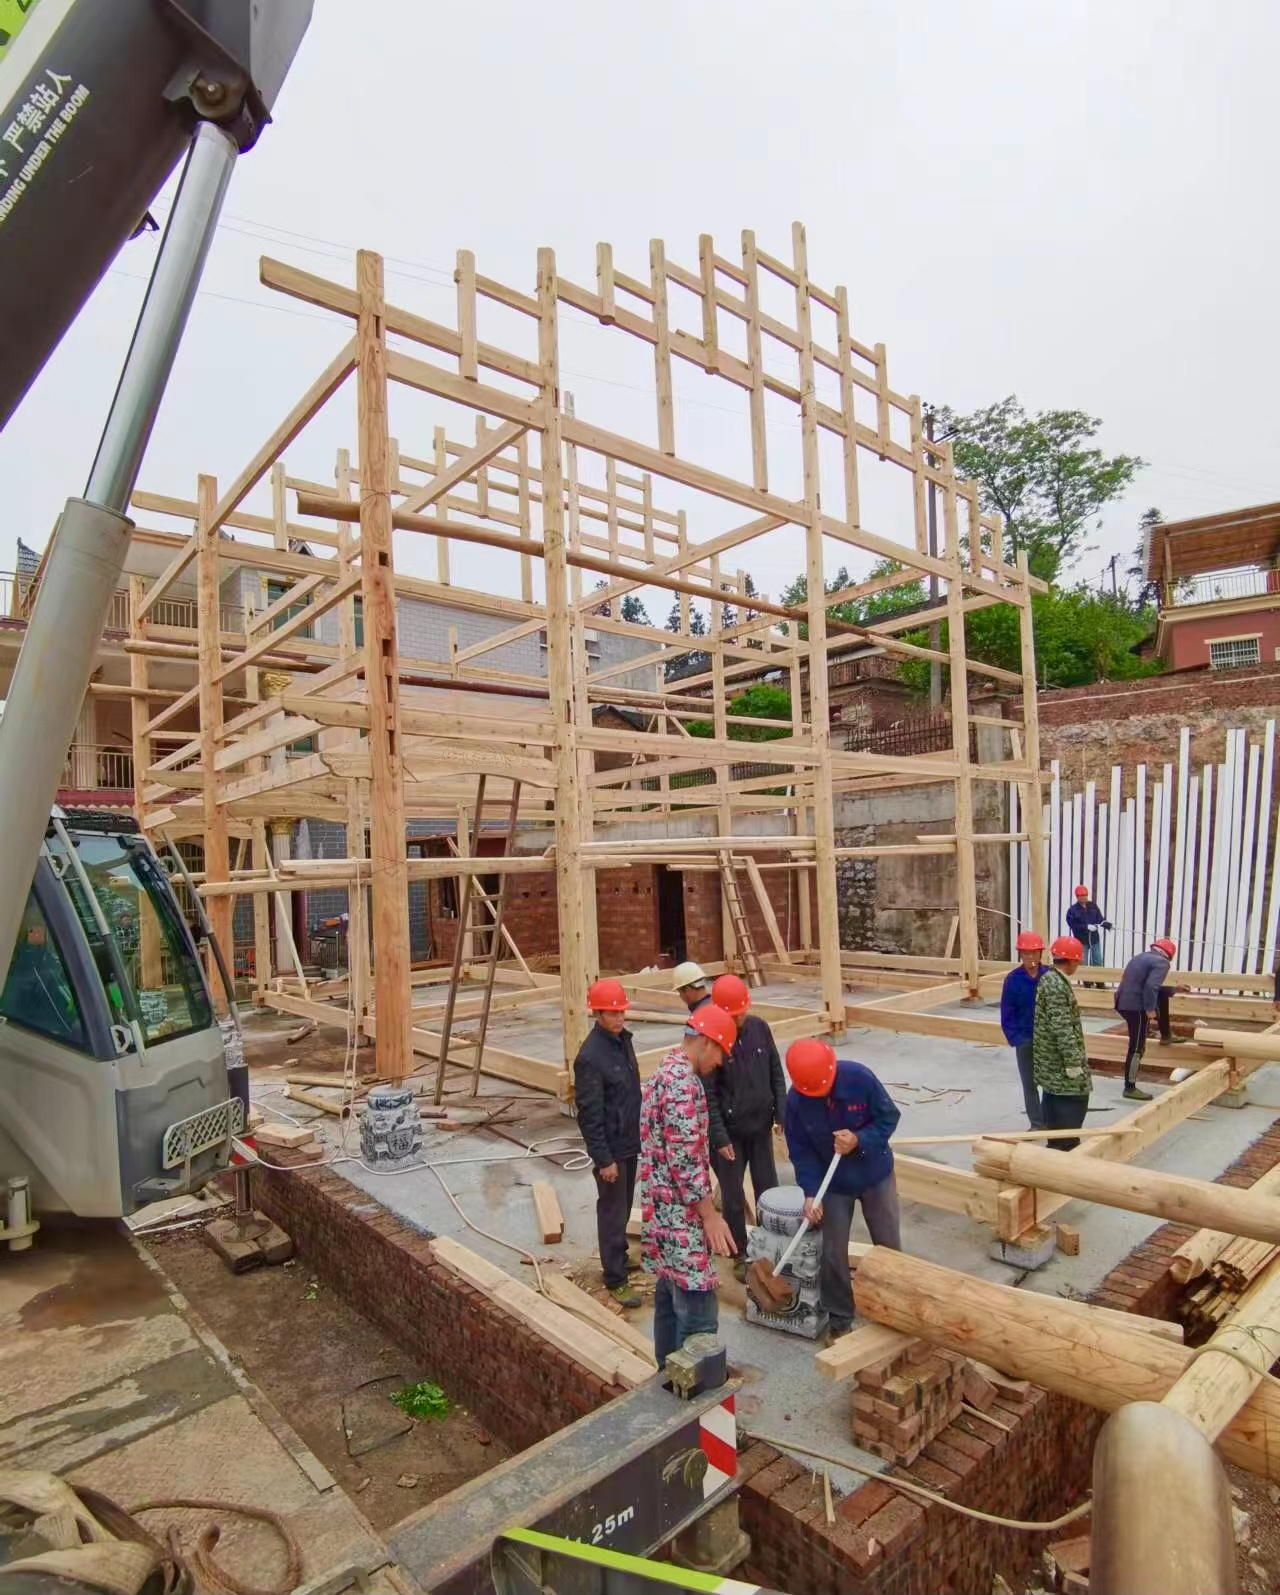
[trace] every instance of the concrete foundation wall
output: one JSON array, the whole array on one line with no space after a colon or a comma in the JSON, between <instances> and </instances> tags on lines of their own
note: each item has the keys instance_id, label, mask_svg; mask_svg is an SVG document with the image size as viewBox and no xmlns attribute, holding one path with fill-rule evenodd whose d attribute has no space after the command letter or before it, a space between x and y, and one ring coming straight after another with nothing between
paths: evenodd
<instances>
[{"instance_id":1,"label":"concrete foundation wall","mask_svg":"<svg viewBox=\"0 0 1280 1595\"><path fill-rule=\"evenodd\" d=\"M837 861L841 944L845 949L941 957L959 898L955 858L944 855L906 855L892 858L848 859ZM882 846L914 842L919 835L954 834L954 787L946 783L836 799L836 845L844 847ZM995 843L976 849L977 897L981 908L978 927L983 956L1002 956L1007 949L1008 848ZM1006 797L1003 785L982 782L974 786L975 829L1001 833L1007 829Z\"/></svg>"}]
</instances>

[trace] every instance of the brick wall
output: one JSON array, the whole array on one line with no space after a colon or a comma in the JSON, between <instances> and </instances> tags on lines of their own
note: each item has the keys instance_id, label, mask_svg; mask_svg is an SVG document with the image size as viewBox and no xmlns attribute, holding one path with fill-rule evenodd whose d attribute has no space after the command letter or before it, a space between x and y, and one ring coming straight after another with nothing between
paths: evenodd
<instances>
[{"instance_id":1,"label":"brick wall","mask_svg":"<svg viewBox=\"0 0 1280 1595\"><path fill-rule=\"evenodd\" d=\"M595 871L599 959L600 968L633 971L655 962L659 949L658 903L655 865Z\"/></svg>"},{"instance_id":2,"label":"brick wall","mask_svg":"<svg viewBox=\"0 0 1280 1595\"><path fill-rule=\"evenodd\" d=\"M724 949L722 923L722 895L719 875L713 872L682 871L682 879L686 948L687 957L697 962L713 962L724 958Z\"/></svg>"},{"instance_id":3,"label":"brick wall","mask_svg":"<svg viewBox=\"0 0 1280 1595\"><path fill-rule=\"evenodd\" d=\"M1075 787L1088 780L1107 780L1112 764L1126 767L1125 795L1133 795L1133 770L1138 763L1157 764L1177 762L1180 728L1190 729L1192 770L1224 759L1227 728L1247 728L1253 741L1261 738L1267 721L1280 713L1280 663L1263 664L1230 671L1195 671L1132 681L1110 682L1039 694L1042 760L1059 759L1063 776ZM1021 715L1020 698L1011 703L1015 718Z\"/></svg>"},{"instance_id":4,"label":"brick wall","mask_svg":"<svg viewBox=\"0 0 1280 1595\"><path fill-rule=\"evenodd\" d=\"M893 1489L894 1470L868 1482L835 1505L836 1523L827 1525L821 1486L810 1471L765 1444L756 1442L739 1457L742 1523L754 1543L751 1561L736 1575L799 1595L984 1595L998 1571L1016 1588L1060 1530L1039 1534L1000 1529L905 1496ZM990 1410L994 1423L967 1413L929 1443L906 1471L911 1478L958 1501L1005 1517L1048 1521L1081 1501L1089 1490L1093 1444L1106 1416L1073 1400L1032 1387L1025 1402L1001 1396ZM1099 1305L1155 1317L1173 1318L1177 1289L1168 1275L1169 1256L1195 1232L1187 1226L1164 1225L1111 1272L1090 1299ZM1280 1124L1261 1135L1217 1181L1245 1188L1280 1161Z\"/></svg>"},{"instance_id":5,"label":"brick wall","mask_svg":"<svg viewBox=\"0 0 1280 1595\"><path fill-rule=\"evenodd\" d=\"M311 1269L414 1358L422 1374L440 1383L453 1398L464 1402L499 1439L514 1450L525 1449L620 1394L528 1329L524 1324L435 1260L429 1236L397 1219L369 1196L329 1169L273 1170L259 1164L252 1171L253 1202L289 1232Z\"/></svg>"}]
</instances>

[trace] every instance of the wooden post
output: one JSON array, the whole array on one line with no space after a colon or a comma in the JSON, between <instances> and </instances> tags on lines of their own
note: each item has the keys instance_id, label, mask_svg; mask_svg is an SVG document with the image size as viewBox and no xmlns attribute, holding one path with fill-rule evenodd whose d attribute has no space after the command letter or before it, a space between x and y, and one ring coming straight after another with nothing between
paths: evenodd
<instances>
[{"instance_id":1,"label":"wooden post","mask_svg":"<svg viewBox=\"0 0 1280 1595\"><path fill-rule=\"evenodd\" d=\"M845 1029L834 835L834 806L831 785L829 690L817 405L806 242L803 226L796 222L793 231L801 400L802 445L805 492L810 734L817 761L813 774L813 802L817 896L817 924L824 1019L834 1032L842 1034Z\"/></svg>"},{"instance_id":2,"label":"wooden post","mask_svg":"<svg viewBox=\"0 0 1280 1595\"><path fill-rule=\"evenodd\" d=\"M371 251L357 254L358 323L358 414L360 469L361 578L366 688L369 702L369 729L373 936L377 1075L382 1080L402 1080L412 1069L407 865L403 773L398 726L399 686L395 604L382 259Z\"/></svg>"},{"instance_id":3,"label":"wooden post","mask_svg":"<svg viewBox=\"0 0 1280 1595\"><path fill-rule=\"evenodd\" d=\"M713 688L712 692L713 730L717 741L724 742L728 735L724 660L723 651L718 646L711 655ZM720 836L732 835L733 817L727 788L728 770L720 760L715 769L717 800L717 831ZM737 940L728 903L720 891L723 957L730 964L737 953ZM710 627L713 640L718 643L722 640L723 620L723 606L718 598L712 598L710 606ZM720 589L720 565L718 556L713 556L711 563L711 578L713 590L718 593ZM730 870L735 867L731 855L727 860Z\"/></svg>"},{"instance_id":4,"label":"wooden post","mask_svg":"<svg viewBox=\"0 0 1280 1595\"><path fill-rule=\"evenodd\" d=\"M1130 1331L1111 1320L1084 1319L1078 1310L1041 1293L998 1285L885 1248L871 1247L857 1264L857 1305L860 1316L987 1363L1009 1376L1028 1379L1045 1388L1110 1412L1131 1401L1161 1401L1194 1362L1193 1350L1148 1334ZM1219 1449L1228 1460L1269 1479L1280 1479L1280 1385L1267 1379L1258 1387L1219 1437ZM1051 1154L1066 1163L1070 1155Z\"/></svg>"},{"instance_id":5,"label":"wooden post","mask_svg":"<svg viewBox=\"0 0 1280 1595\"><path fill-rule=\"evenodd\" d=\"M221 668L218 535L213 523L218 500L216 478L200 474L197 490L197 594L200 744L206 882L226 882L230 879L229 837L225 810L219 805L215 761L223 719L222 684L217 678ZM210 925L229 964L233 956L232 925L234 899L228 896L211 897L207 909ZM209 980L220 1009L225 1000L216 968L210 959Z\"/></svg>"},{"instance_id":6,"label":"wooden post","mask_svg":"<svg viewBox=\"0 0 1280 1595\"><path fill-rule=\"evenodd\" d=\"M273 976L269 899L267 894L257 892L252 895L254 931L255 990L259 996L266 990ZM256 819L252 823L252 867L260 870L270 868L270 855L265 822Z\"/></svg>"},{"instance_id":7,"label":"wooden post","mask_svg":"<svg viewBox=\"0 0 1280 1595\"><path fill-rule=\"evenodd\" d=\"M1018 554L1018 569L1023 580L1025 602L1019 609L1021 671L1023 679L1022 699L1023 711L1022 758L1034 778L1020 785L1019 795L1027 837L1031 922L1026 928L1039 929L1048 942L1059 928L1049 924L1042 793L1038 777L1040 769L1040 742L1033 615L1030 590L1025 585L1029 572L1027 554L1023 551Z\"/></svg>"},{"instance_id":8,"label":"wooden post","mask_svg":"<svg viewBox=\"0 0 1280 1595\"><path fill-rule=\"evenodd\" d=\"M538 250L539 360L541 379L540 413L542 508L548 650L548 680L554 739L556 879L559 934L563 1041L566 1059L574 1057L588 1029L585 916L596 911L593 891L589 908L581 877L576 715L590 715L589 704L576 705L574 698L564 510L561 414L559 396L557 279L554 250Z\"/></svg>"},{"instance_id":9,"label":"wooden post","mask_svg":"<svg viewBox=\"0 0 1280 1595\"><path fill-rule=\"evenodd\" d=\"M1228 1230L1237 1235L1280 1245L1280 1201L1273 1196L1144 1168L1132 1167L1024 1144L982 1139L974 1143L973 1167L977 1174L1004 1182L1052 1191L1200 1227Z\"/></svg>"},{"instance_id":10,"label":"wooden post","mask_svg":"<svg viewBox=\"0 0 1280 1595\"><path fill-rule=\"evenodd\" d=\"M585 715L589 725L590 707L588 688L589 663L585 636L587 617L582 607L583 572L577 567L570 569L570 609L575 713ZM564 450L566 469L566 497L568 510L567 543L572 552L582 552L577 447L566 443ZM579 813L578 819L580 836L585 843L593 839L594 819L591 780L595 765L593 752L582 748L577 754ZM599 962L596 883L594 876L588 889L584 890L583 957L588 976L592 978L599 973ZM566 392L563 399L565 416L575 415L573 395Z\"/></svg>"},{"instance_id":11,"label":"wooden post","mask_svg":"<svg viewBox=\"0 0 1280 1595\"><path fill-rule=\"evenodd\" d=\"M151 704L147 695L149 664L145 655L133 653L129 657L129 681L133 694L130 701L131 747L134 780L134 805L138 826L145 831L146 800L144 795L151 763L151 741L146 731L151 712ZM156 989L164 983L159 926L153 913L143 913L141 917L139 955L142 986ZM130 634L135 640L142 635L142 624L137 617L144 589L141 577L131 576L128 581Z\"/></svg>"},{"instance_id":12,"label":"wooden post","mask_svg":"<svg viewBox=\"0 0 1280 1595\"><path fill-rule=\"evenodd\" d=\"M951 479L944 490L944 519L946 536L948 641L953 752L958 766L955 788L956 869L961 971L972 999L978 996L980 950L978 932L968 682L962 576L955 485Z\"/></svg>"},{"instance_id":13,"label":"wooden post","mask_svg":"<svg viewBox=\"0 0 1280 1595\"><path fill-rule=\"evenodd\" d=\"M348 891L347 956L349 1008L357 1036L369 1003L369 945L368 890L367 879L356 878ZM369 822L368 781L354 776L345 782L345 831L348 856L363 861L367 856L367 834ZM360 647L356 629L356 599L354 594L342 603L339 610L339 658L344 662L354 657ZM351 575L353 548L349 522L335 522L340 573L343 580ZM338 450L334 478L339 498L350 500L352 476L349 451L344 448ZM358 731L338 739L349 745L358 747Z\"/></svg>"}]
</instances>

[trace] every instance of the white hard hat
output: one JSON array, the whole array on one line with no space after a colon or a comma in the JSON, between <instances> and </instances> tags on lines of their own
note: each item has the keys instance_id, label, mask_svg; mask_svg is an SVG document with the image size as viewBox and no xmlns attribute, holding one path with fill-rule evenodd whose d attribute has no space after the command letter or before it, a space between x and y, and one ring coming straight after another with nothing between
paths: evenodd
<instances>
[{"instance_id":1,"label":"white hard hat","mask_svg":"<svg viewBox=\"0 0 1280 1595\"><path fill-rule=\"evenodd\" d=\"M672 988L677 991L688 986L705 984L708 978L702 969L696 962L686 961L676 966L672 973Z\"/></svg>"}]
</instances>

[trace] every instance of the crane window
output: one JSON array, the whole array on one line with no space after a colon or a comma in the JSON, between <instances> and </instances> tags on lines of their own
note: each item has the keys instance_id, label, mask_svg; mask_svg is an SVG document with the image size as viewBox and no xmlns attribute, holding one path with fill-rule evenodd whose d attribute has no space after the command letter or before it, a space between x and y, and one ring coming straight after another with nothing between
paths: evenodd
<instances>
[{"instance_id":1,"label":"crane window","mask_svg":"<svg viewBox=\"0 0 1280 1595\"><path fill-rule=\"evenodd\" d=\"M9 1023L42 1035L62 1045L85 1051L90 1050L84 1024L67 967L58 946L32 891L28 898L8 975L0 994L0 1013Z\"/></svg>"}]
</instances>

